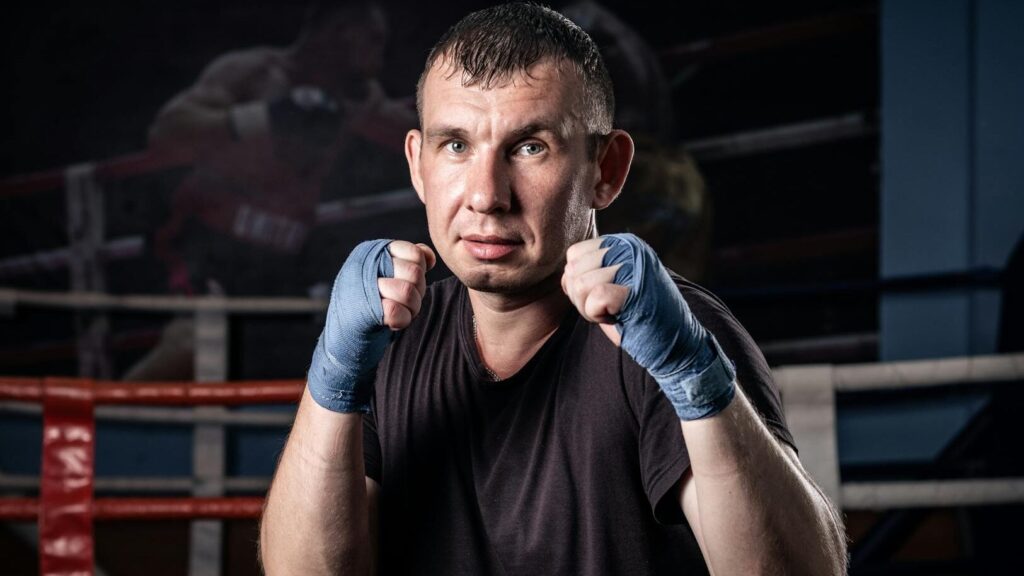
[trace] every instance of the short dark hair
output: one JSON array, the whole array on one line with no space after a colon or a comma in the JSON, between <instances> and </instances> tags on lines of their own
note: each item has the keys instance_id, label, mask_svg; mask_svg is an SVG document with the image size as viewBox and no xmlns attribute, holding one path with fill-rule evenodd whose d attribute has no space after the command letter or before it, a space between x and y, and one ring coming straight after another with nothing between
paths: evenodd
<instances>
[{"instance_id":1,"label":"short dark hair","mask_svg":"<svg viewBox=\"0 0 1024 576\"><path fill-rule=\"evenodd\" d=\"M615 104L612 83L597 46L585 31L564 16L546 6L534 3L515 2L491 7L469 14L447 31L429 53L424 70L417 85L417 109L422 124L422 95L425 79L435 64L448 62L453 68L453 73L461 70L463 86L479 85L485 89L501 85L520 73L528 74L532 65L549 58L569 64L578 74L582 82L586 126L592 135L605 135L611 131Z\"/></svg>"}]
</instances>

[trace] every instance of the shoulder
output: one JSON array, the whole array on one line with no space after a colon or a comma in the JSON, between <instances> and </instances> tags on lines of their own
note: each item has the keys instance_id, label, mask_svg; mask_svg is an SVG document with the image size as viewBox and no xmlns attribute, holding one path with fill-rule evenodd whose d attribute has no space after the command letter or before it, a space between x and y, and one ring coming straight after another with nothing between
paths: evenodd
<instances>
[{"instance_id":1,"label":"shoulder","mask_svg":"<svg viewBox=\"0 0 1024 576\"><path fill-rule=\"evenodd\" d=\"M703 326L714 335L723 349L736 364L739 370L741 363L761 380L771 382L771 372L763 355L751 336L721 299L705 288L682 277L671 270L670 275L693 313Z\"/></svg>"},{"instance_id":2,"label":"shoulder","mask_svg":"<svg viewBox=\"0 0 1024 576\"><path fill-rule=\"evenodd\" d=\"M750 335L721 299L705 288L686 279L674 272L669 271L670 275L690 309L705 328L712 332L724 347L722 339L735 340L734 344L741 344L752 349L744 352L754 352L763 362L763 357Z\"/></svg>"},{"instance_id":3,"label":"shoulder","mask_svg":"<svg viewBox=\"0 0 1024 576\"><path fill-rule=\"evenodd\" d=\"M668 270L669 274L671 278L686 300L688 304L693 303L716 313L724 313L732 316L725 303L708 289L685 278L672 270Z\"/></svg>"},{"instance_id":4,"label":"shoulder","mask_svg":"<svg viewBox=\"0 0 1024 576\"><path fill-rule=\"evenodd\" d=\"M200 83L232 84L286 69L288 65L286 53L283 49L272 47L255 47L231 52L218 56L201 72Z\"/></svg>"},{"instance_id":5,"label":"shoulder","mask_svg":"<svg viewBox=\"0 0 1024 576\"><path fill-rule=\"evenodd\" d=\"M754 339L724 303L710 291L670 271L671 276L693 313L703 326L715 337L722 349L736 367L737 382L751 401L766 424L778 437L790 445L795 445L786 424L779 391L774 381L772 371Z\"/></svg>"}]
</instances>

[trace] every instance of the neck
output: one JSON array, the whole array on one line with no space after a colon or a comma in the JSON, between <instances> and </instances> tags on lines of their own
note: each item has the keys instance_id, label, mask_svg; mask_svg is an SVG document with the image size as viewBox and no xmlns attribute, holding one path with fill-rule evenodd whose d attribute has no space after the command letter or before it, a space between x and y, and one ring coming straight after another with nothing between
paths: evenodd
<instances>
[{"instance_id":1,"label":"neck","mask_svg":"<svg viewBox=\"0 0 1024 576\"><path fill-rule=\"evenodd\" d=\"M552 287L537 293L522 296L491 293L469 290L470 300L477 327L477 345L483 363L501 379L511 376L524 366L557 329L571 304L556 281Z\"/></svg>"},{"instance_id":2,"label":"neck","mask_svg":"<svg viewBox=\"0 0 1024 576\"><path fill-rule=\"evenodd\" d=\"M534 288L521 294L506 294L482 292L470 289L469 296L476 323L476 337L478 350L485 365L500 379L504 379L518 372L556 331L572 304L561 288L560 275L556 274ZM582 240L598 237L595 212L591 209L588 225Z\"/></svg>"}]
</instances>

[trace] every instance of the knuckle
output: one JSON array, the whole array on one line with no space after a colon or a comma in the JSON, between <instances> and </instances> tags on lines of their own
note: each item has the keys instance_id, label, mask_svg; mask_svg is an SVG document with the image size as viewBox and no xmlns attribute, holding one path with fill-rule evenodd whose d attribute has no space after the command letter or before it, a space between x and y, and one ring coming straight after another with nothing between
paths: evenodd
<instances>
[{"instance_id":1,"label":"knuckle","mask_svg":"<svg viewBox=\"0 0 1024 576\"><path fill-rule=\"evenodd\" d=\"M417 279L421 278L425 276L425 271L423 265L418 263L409 263L407 266L407 272L409 277Z\"/></svg>"},{"instance_id":2,"label":"knuckle","mask_svg":"<svg viewBox=\"0 0 1024 576\"><path fill-rule=\"evenodd\" d=\"M608 291L605 285L601 285L594 288L590 293L588 300L588 307L592 307L593 309L600 308L606 308L609 301L609 296Z\"/></svg>"},{"instance_id":3,"label":"knuckle","mask_svg":"<svg viewBox=\"0 0 1024 576\"><path fill-rule=\"evenodd\" d=\"M592 278L588 276L583 276L578 279L577 283L578 290L582 293L588 294L592 291L594 287Z\"/></svg>"},{"instance_id":4,"label":"knuckle","mask_svg":"<svg viewBox=\"0 0 1024 576\"><path fill-rule=\"evenodd\" d=\"M588 299L589 295L588 291L584 287L577 285L573 290L573 298L576 302L583 303Z\"/></svg>"},{"instance_id":5,"label":"knuckle","mask_svg":"<svg viewBox=\"0 0 1024 576\"><path fill-rule=\"evenodd\" d=\"M391 299L402 305L407 298L407 291L405 282L398 279L392 281L390 289Z\"/></svg>"},{"instance_id":6,"label":"knuckle","mask_svg":"<svg viewBox=\"0 0 1024 576\"><path fill-rule=\"evenodd\" d=\"M603 305L610 305L615 297L615 291L612 285L608 284L603 284L595 288L594 294L595 298L599 300Z\"/></svg>"},{"instance_id":7,"label":"knuckle","mask_svg":"<svg viewBox=\"0 0 1024 576\"><path fill-rule=\"evenodd\" d=\"M410 246L411 246L409 242L402 240L393 240L390 245L394 249L398 251L407 252Z\"/></svg>"},{"instance_id":8,"label":"knuckle","mask_svg":"<svg viewBox=\"0 0 1024 576\"><path fill-rule=\"evenodd\" d=\"M395 302L389 299L383 299L382 302L382 307L384 314L384 319L385 323L390 324L394 318L397 312L399 305Z\"/></svg>"},{"instance_id":9,"label":"knuckle","mask_svg":"<svg viewBox=\"0 0 1024 576\"><path fill-rule=\"evenodd\" d=\"M576 278L568 274L565 279L565 287L568 294L572 297L576 295L578 288L578 283Z\"/></svg>"},{"instance_id":10,"label":"knuckle","mask_svg":"<svg viewBox=\"0 0 1024 576\"><path fill-rule=\"evenodd\" d=\"M398 313L396 322L394 324L394 329L402 329L407 327L411 324L413 317L412 313L408 309L403 309Z\"/></svg>"},{"instance_id":11,"label":"knuckle","mask_svg":"<svg viewBox=\"0 0 1024 576\"><path fill-rule=\"evenodd\" d=\"M410 303L418 300L418 292L415 285L408 282L402 281L399 287L399 292L402 299L403 303Z\"/></svg>"},{"instance_id":12,"label":"knuckle","mask_svg":"<svg viewBox=\"0 0 1024 576\"><path fill-rule=\"evenodd\" d=\"M401 259L407 259L409 256L409 243L401 240L394 240L389 244L388 249L390 253L394 258Z\"/></svg>"},{"instance_id":13,"label":"knuckle","mask_svg":"<svg viewBox=\"0 0 1024 576\"><path fill-rule=\"evenodd\" d=\"M400 329L406 327L409 323L411 319L409 311L399 303L387 299L384 303L384 324L391 329Z\"/></svg>"},{"instance_id":14,"label":"knuckle","mask_svg":"<svg viewBox=\"0 0 1024 576\"><path fill-rule=\"evenodd\" d=\"M579 252L579 248L580 244L577 243L570 246L567 251L567 258L569 261L574 260Z\"/></svg>"}]
</instances>

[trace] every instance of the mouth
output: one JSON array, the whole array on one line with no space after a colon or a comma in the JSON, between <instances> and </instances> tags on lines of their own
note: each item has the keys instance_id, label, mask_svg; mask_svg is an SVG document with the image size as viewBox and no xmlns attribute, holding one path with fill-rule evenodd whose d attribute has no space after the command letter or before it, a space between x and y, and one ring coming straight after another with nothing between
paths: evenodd
<instances>
[{"instance_id":1,"label":"mouth","mask_svg":"<svg viewBox=\"0 0 1024 576\"><path fill-rule=\"evenodd\" d=\"M493 235L480 235L472 234L461 237L464 243L468 252L474 257L479 260L490 261L498 260L507 256L522 246L523 242L520 239Z\"/></svg>"}]
</instances>

